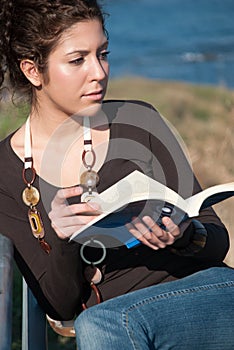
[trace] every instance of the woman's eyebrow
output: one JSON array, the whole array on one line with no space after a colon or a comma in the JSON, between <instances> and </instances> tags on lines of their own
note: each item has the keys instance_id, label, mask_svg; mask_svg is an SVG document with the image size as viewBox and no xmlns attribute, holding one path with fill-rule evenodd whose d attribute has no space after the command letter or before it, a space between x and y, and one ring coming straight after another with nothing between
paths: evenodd
<instances>
[{"instance_id":1,"label":"woman's eyebrow","mask_svg":"<svg viewBox=\"0 0 234 350\"><path fill-rule=\"evenodd\" d=\"M77 53L82 55L86 55L91 51L84 49L76 49L76 50L66 53L66 56L73 55L73 54L77 54ZM107 39L104 43L99 46L97 51L99 51L107 48L107 47L109 43Z\"/></svg>"},{"instance_id":2,"label":"woman's eyebrow","mask_svg":"<svg viewBox=\"0 0 234 350\"><path fill-rule=\"evenodd\" d=\"M99 50L106 49L109 43L109 42L107 39L99 48Z\"/></svg>"}]
</instances>

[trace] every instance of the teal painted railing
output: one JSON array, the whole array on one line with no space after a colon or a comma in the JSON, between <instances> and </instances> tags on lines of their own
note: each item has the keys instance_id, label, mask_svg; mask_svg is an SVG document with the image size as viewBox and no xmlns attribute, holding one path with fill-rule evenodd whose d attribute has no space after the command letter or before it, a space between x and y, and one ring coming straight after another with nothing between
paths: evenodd
<instances>
[{"instance_id":1,"label":"teal painted railing","mask_svg":"<svg viewBox=\"0 0 234 350\"><path fill-rule=\"evenodd\" d=\"M11 241L0 234L0 350L12 350L12 297L13 275L13 249ZM22 322L22 350L48 350L47 341L47 326L46 317L40 308L30 290L23 279L23 299Z\"/></svg>"}]
</instances>

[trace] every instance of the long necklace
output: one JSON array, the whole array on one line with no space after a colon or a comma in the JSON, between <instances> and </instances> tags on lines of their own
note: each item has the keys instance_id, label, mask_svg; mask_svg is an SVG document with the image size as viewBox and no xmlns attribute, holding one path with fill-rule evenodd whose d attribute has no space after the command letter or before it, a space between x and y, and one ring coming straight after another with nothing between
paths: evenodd
<instances>
[{"instance_id":1,"label":"long necklace","mask_svg":"<svg viewBox=\"0 0 234 350\"><path fill-rule=\"evenodd\" d=\"M81 197L81 201L83 202L87 202L92 200L93 199L98 196L96 189L97 184L99 180L98 174L93 170L93 166L95 165L96 157L94 150L93 151L92 138L89 117L84 117L83 124L83 129L84 149L82 155L82 161L84 166L87 170L81 174L80 179L80 184L84 187L85 191L82 195Z\"/></svg>"},{"instance_id":2,"label":"long necklace","mask_svg":"<svg viewBox=\"0 0 234 350\"><path fill-rule=\"evenodd\" d=\"M97 198L98 194L96 190L96 187L99 180L98 174L93 170L93 166L95 165L96 157L94 150L93 151L92 138L89 117L84 117L83 123L83 127L84 149L82 155L82 161L84 166L87 170L81 174L80 179L80 183L84 188L85 192L82 194L81 199L82 202L87 202L91 201L96 198ZM100 269L95 266L102 262L106 256L106 249L103 243L96 239L90 239L83 244L80 251L81 257L87 265L84 271L84 275L90 286L94 292L96 297L97 303L100 303L102 300L100 292L96 285L102 280L102 273ZM85 256L85 248L90 245L95 245L102 249L103 253L101 259L98 259L98 261L92 261L88 260ZM84 301L82 304L83 309L88 309Z\"/></svg>"},{"instance_id":3,"label":"long necklace","mask_svg":"<svg viewBox=\"0 0 234 350\"><path fill-rule=\"evenodd\" d=\"M36 172L33 166L33 162L31 142L30 117L28 117L25 127L24 154L25 152L24 159L24 165L22 174L24 183L26 184L26 188L23 190L22 195L23 202L29 207L28 216L29 222L33 236L37 239L42 249L48 254L50 253L51 249L50 245L46 242L44 238L45 236L45 232L43 222L40 213L36 207L40 200L40 194L37 188L33 186L36 176Z\"/></svg>"},{"instance_id":4,"label":"long necklace","mask_svg":"<svg viewBox=\"0 0 234 350\"><path fill-rule=\"evenodd\" d=\"M51 249L50 245L44 240L45 232L43 222L40 213L36 207L40 200L40 194L38 189L33 184L36 177L36 172L33 166L30 123L30 117L28 117L25 127L24 156L23 180L26 186L22 193L23 202L29 207L28 214L29 222L33 236L37 239L42 249L48 254L50 253ZM96 186L99 180L97 173L93 169L94 163L95 165L96 156L92 146L92 139L90 127L90 122L88 117L85 117L83 123L84 150L82 156L83 165L87 170L81 174L80 183L85 189L81 199L83 201L89 201L95 198L98 194L96 191ZM101 299L100 293L96 285L102 280L102 273L95 265L104 260L106 256L106 250L104 244L97 240L90 240L81 246L81 257L88 265L85 270L85 276L91 287L94 291L97 299L97 303L100 303ZM103 250L103 258L95 262L88 261L85 257L84 253L84 249L92 242L100 246ZM85 302L81 305L85 309L86 308Z\"/></svg>"}]
</instances>

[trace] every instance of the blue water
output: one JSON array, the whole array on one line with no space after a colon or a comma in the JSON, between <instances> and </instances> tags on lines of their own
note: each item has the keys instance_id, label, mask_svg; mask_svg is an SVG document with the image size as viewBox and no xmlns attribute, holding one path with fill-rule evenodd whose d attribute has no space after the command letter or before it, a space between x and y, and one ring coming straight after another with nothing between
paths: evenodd
<instances>
[{"instance_id":1,"label":"blue water","mask_svg":"<svg viewBox=\"0 0 234 350\"><path fill-rule=\"evenodd\" d=\"M234 87L234 0L104 0L104 9L111 15L106 18L106 24L110 38L110 51L111 77L119 77L128 75L141 76L154 79L179 80L195 83L223 85L232 88Z\"/></svg>"}]
</instances>

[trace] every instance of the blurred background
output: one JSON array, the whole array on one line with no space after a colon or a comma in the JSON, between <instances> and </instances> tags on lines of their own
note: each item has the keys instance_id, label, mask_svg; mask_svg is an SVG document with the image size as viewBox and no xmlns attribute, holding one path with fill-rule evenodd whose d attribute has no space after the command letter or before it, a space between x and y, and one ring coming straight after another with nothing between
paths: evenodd
<instances>
[{"instance_id":1,"label":"blurred background","mask_svg":"<svg viewBox=\"0 0 234 350\"><path fill-rule=\"evenodd\" d=\"M130 75L147 77L153 79L179 80L196 83L203 83L223 85L229 87L234 87L234 0L228 0L110 0L103 0L104 7L110 15L107 19L107 26L110 36L110 49L111 77L117 77Z\"/></svg>"}]
</instances>

